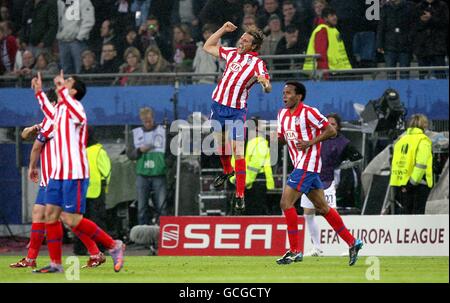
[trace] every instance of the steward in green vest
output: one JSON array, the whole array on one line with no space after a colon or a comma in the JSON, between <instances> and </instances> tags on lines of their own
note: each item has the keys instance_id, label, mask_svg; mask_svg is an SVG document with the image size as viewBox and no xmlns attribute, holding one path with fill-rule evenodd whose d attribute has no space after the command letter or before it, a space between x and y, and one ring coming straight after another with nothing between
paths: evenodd
<instances>
[{"instance_id":1,"label":"steward in green vest","mask_svg":"<svg viewBox=\"0 0 450 303\"><path fill-rule=\"evenodd\" d=\"M394 145L390 181L390 185L394 187L398 192L397 199L403 207L404 213L413 214L424 214L426 202L428 196L429 190L433 185L433 168L432 141L423 133L428 125L428 119L423 115L418 114L412 116L409 122L406 132Z\"/></svg>"},{"instance_id":2,"label":"steward in green vest","mask_svg":"<svg viewBox=\"0 0 450 303\"><path fill-rule=\"evenodd\" d=\"M307 50L307 55L321 54L321 57L315 61L311 58L306 58L303 68L305 70L321 69L340 70L344 70L353 69L348 58L344 43L340 33L336 28L337 20L336 12L330 8L325 8L322 13L322 17L326 23L318 25L313 32L310 39ZM315 62L317 66L313 66Z\"/></svg>"},{"instance_id":3,"label":"steward in green vest","mask_svg":"<svg viewBox=\"0 0 450 303\"><path fill-rule=\"evenodd\" d=\"M110 181L111 173L111 162L109 156L100 143L95 143L97 144L92 145L87 148L87 156L89 164L90 177L89 182L89 186L87 192L87 198L92 199L98 198L100 196L103 186L106 194L108 192L107 188Z\"/></svg>"}]
</instances>

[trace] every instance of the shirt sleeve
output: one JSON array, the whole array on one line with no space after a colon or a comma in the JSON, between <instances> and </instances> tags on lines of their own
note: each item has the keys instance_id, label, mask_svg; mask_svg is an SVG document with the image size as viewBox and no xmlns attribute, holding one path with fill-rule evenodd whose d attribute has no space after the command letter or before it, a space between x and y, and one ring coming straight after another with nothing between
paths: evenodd
<instances>
[{"instance_id":1,"label":"shirt sleeve","mask_svg":"<svg viewBox=\"0 0 450 303\"><path fill-rule=\"evenodd\" d=\"M326 128L329 124L328 119L324 116L315 108L311 108L309 109L308 109L306 117L307 117L309 123L313 126L318 129L322 129Z\"/></svg>"},{"instance_id":2,"label":"shirt sleeve","mask_svg":"<svg viewBox=\"0 0 450 303\"><path fill-rule=\"evenodd\" d=\"M40 107L45 117L50 120L53 120L56 111L54 107L51 103L46 95L43 91L40 91L35 95L38 100Z\"/></svg>"},{"instance_id":3,"label":"shirt sleeve","mask_svg":"<svg viewBox=\"0 0 450 303\"><path fill-rule=\"evenodd\" d=\"M224 60L227 60L228 55L234 50L235 50L235 48L227 47L221 47L223 46L219 47L219 57Z\"/></svg>"},{"instance_id":4,"label":"shirt sleeve","mask_svg":"<svg viewBox=\"0 0 450 303\"><path fill-rule=\"evenodd\" d=\"M75 121L76 122L82 124L86 122L86 115L83 107L81 103L70 96L69 93L68 89L64 87L64 88L60 89L58 92L63 101L66 105L68 109L71 114L71 116Z\"/></svg>"},{"instance_id":5,"label":"shirt sleeve","mask_svg":"<svg viewBox=\"0 0 450 303\"><path fill-rule=\"evenodd\" d=\"M268 80L270 80L270 77L268 72L267 69L265 62L263 60L259 59L259 62L256 64L254 72L254 76L258 77L258 76L262 75Z\"/></svg>"},{"instance_id":6,"label":"shirt sleeve","mask_svg":"<svg viewBox=\"0 0 450 303\"><path fill-rule=\"evenodd\" d=\"M283 131L282 133L281 117L281 109L278 113L277 122L277 132L278 138L284 138Z\"/></svg>"},{"instance_id":7,"label":"shirt sleeve","mask_svg":"<svg viewBox=\"0 0 450 303\"><path fill-rule=\"evenodd\" d=\"M45 117L41 123L41 128L39 134L39 135L47 140L51 139L53 136L53 125L52 120L50 120L46 118ZM40 141L42 142L41 139Z\"/></svg>"}]
</instances>

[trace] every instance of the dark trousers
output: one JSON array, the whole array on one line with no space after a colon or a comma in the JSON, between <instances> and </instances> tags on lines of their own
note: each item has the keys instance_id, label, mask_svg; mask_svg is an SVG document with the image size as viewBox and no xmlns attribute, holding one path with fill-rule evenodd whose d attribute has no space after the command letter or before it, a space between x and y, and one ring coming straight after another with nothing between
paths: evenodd
<instances>
[{"instance_id":1,"label":"dark trousers","mask_svg":"<svg viewBox=\"0 0 450 303\"><path fill-rule=\"evenodd\" d=\"M385 51L384 55L386 67L397 67L397 63L398 63L400 67L410 67L411 59L411 55L412 54L403 52ZM402 79L408 79L409 73L410 72L401 72L400 74ZM394 72L395 73L390 72L389 74L388 72L388 78L391 79L396 79L396 73Z\"/></svg>"},{"instance_id":2,"label":"dark trousers","mask_svg":"<svg viewBox=\"0 0 450 303\"><path fill-rule=\"evenodd\" d=\"M445 66L445 56L430 56L426 57L418 57L418 62L419 66ZM446 72L444 71L434 71L431 75L439 79L445 79L446 77ZM425 79L428 73L429 72L423 71L425 72L420 72L420 79Z\"/></svg>"},{"instance_id":3,"label":"dark trousers","mask_svg":"<svg viewBox=\"0 0 450 303\"><path fill-rule=\"evenodd\" d=\"M420 184L416 186L404 187L395 187L395 197L397 201L400 205L396 204L396 214L425 214L425 208L428 196L430 192L430 187L429 189L427 185Z\"/></svg>"},{"instance_id":4,"label":"dark trousers","mask_svg":"<svg viewBox=\"0 0 450 303\"><path fill-rule=\"evenodd\" d=\"M85 214L82 216L92 221L98 225L102 229L106 231L107 214L106 210L105 201L105 191L102 187L101 193L99 197L94 199L86 199L86 209ZM79 255L85 255L88 253L86 248L79 238L75 237L73 249L74 254ZM100 250L104 253L105 249L101 244L97 244Z\"/></svg>"}]
</instances>

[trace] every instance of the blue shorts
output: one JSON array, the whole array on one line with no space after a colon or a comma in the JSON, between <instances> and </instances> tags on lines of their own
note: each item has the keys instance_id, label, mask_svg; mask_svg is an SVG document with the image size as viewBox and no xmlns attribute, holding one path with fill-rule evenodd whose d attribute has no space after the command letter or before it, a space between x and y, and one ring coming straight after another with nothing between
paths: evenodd
<instances>
[{"instance_id":1,"label":"blue shorts","mask_svg":"<svg viewBox=\"0 0 450 303\"><path fill-rule=\"evenodd\" d=\"M287 185L297 191L302 193L307 194L312 190L317 189L323 189L323 186L319 173L317 173L301 170L303 169L294 169L292 173L288 176Z\"/></svg>"},{"instance_id":2,"label":"blue shorts","mask_svg":"<svg viewBox=\"0 0 450 303\"><path fill-rule=\"evenodd\" d=\"M221 132L224 130L228 130L230 135L230 140L240 141L244 141L245 137L244 124L246 120L247 108L239 109L234 108L223 105L217 102L213 101L211 107L211 111L210 120L215 120L221 125L220 129L213 124L212 123L213 131L217 132Z\"/></svg>"},{"instance_id":3,"label":"blue shorts","mask_svg":"<svg viewBox=\"0 0 450 303\"><path fill-rule=\"evenodd\" d=\"M87 190L89 183L89 179L65 180L60 180L50 179L47 187L46 198L46 203L49 204L61 207L62 211L72 213L84 214L86 205L86 198Z\"/></svg>"},{"instance_id":4,"label":"blue shorts","mask_svg":"<svg viewBox=\"0 0 450 303\"><path fill-rule=\"evenodd\" d=\"M41 205L45 206L46 202L45 203L46 195L46 188L48 188L44 186L40 186L39 189L35 202L35 204Z\"/></svg>"}]
</instances>

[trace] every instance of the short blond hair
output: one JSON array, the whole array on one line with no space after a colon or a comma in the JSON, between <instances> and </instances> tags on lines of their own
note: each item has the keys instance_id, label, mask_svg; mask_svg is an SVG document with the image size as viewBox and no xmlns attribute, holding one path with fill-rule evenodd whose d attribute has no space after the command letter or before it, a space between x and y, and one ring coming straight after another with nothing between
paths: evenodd
<instances>
[{"instance_id":1,"label":"short blond hair","mask_svg":"<svg viewBox=\"0 0 450 303\"><path fill-rule=\"evenodd\" d=\"M408 122L408 128L419 128L423 130L424 132L427 128L428 130L429 123L428 119L425 115L421 114L415 114L413 115L412 115Z\"/></svg>"},{"instance_id":2,"label":"short blond hair","mask_svg":"<svg viewBox=\"0 0 450 303\"><path fill-rule=\"evenodd\" d=\"M141 118L142 118L148 115L152 116L153 118L154 116L154 111L149 107L144 107L139 110L140 119Z\"/></svg>"}]
</instances>

